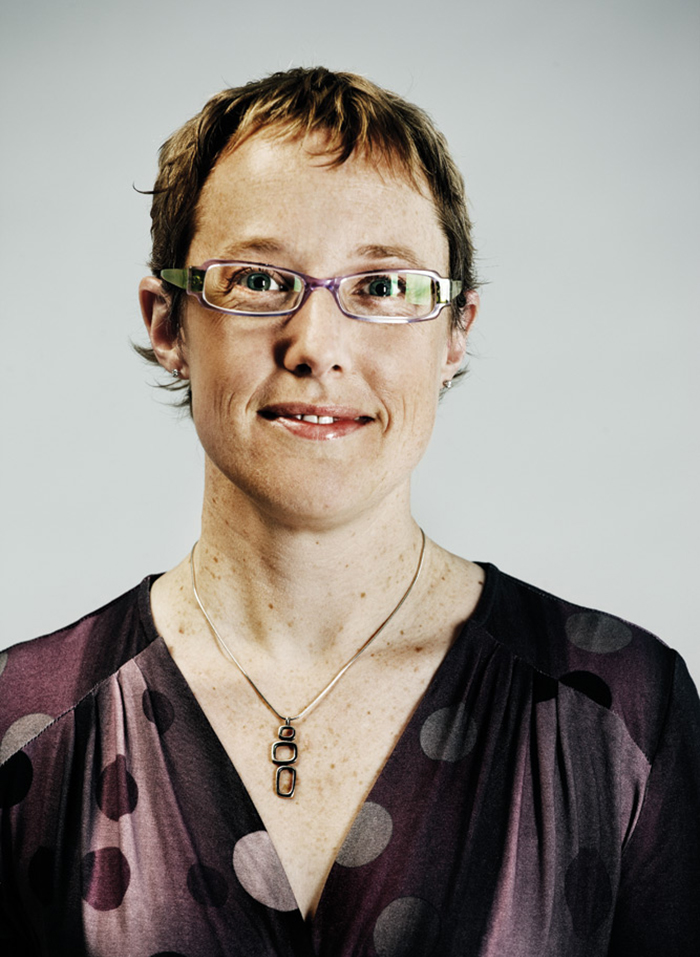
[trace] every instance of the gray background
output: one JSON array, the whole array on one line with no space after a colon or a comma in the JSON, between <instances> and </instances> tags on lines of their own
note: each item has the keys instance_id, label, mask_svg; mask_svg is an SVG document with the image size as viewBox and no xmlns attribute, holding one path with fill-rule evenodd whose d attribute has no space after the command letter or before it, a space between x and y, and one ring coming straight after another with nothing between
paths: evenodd
<instances>
[{"instance_id":1,"label":"gray background","mask_svg":"<svg viewBox=\"0 0 700 957\"><path fill-rule=\"evenodd\" d=\"M178 418L148 385L153 375L129 349L129 338L142 339L135 291L148 254L149 202L131 188L152 186L157 149L167 135L220 89L289 65L325 65L360 72L427 108L447 135L468 182L484 287L482 312L472 340L471 376L441 407L435 438L415 481L415 511L430 535L454 551L498 566L575 601L601 607L645 625L681 650L698 680L700 664L695 622L698 587L698 250L700 245L698 5L680 0L480 0L476 2L213 2L23 2L1 4L2 176L2 583L0 647L58 627L180 559L197 535L203 460L190 424Z\"/></svg>"}]
</instances>

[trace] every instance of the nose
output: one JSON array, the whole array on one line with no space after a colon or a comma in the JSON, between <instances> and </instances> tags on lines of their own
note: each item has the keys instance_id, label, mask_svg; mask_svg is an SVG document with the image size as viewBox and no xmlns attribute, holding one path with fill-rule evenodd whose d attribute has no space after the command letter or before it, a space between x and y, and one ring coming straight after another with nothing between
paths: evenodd
<instances>
[{"instance_id":1,"label":"nose","mask_svg":"<svg viewBox=\"0 0 700 957\"><path fill-rule=\"evenodd\" d=\"M280 363L296 376L322 377L330 373L348 372L350 363L349 342L352 321L342 314L329 289L317 288L311 292L303 306L286 320L278 345Z\"/></svg>"}]
</instances>

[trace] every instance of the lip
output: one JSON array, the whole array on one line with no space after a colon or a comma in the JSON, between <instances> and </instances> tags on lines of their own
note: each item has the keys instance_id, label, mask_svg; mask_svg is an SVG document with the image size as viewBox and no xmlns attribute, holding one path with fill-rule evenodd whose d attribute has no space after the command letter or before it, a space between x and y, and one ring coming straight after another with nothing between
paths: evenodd
<instances>
[{"instance_id":1,"label":"lip","mask_svg":"<svg viewBox=\"0 0 700 957\"><path fill-rule=\"evenodd\" d=\"M358 431L375 420L357 408L333 405L321 405L298 402L282 402L265 406L257 412L260 417L274 427L280 427L292 434L301 438L318 441L341 438ZM321 419L331 419L327 422L316 422L302 419L301 416L311 416Z\"/></svg>"}]
</instances>

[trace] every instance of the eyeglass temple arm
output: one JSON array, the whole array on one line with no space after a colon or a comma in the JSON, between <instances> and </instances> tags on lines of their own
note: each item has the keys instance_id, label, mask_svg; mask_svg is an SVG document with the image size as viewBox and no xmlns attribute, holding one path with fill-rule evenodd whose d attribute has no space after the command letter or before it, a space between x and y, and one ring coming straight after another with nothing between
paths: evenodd
<instances>
[{"instance_id":1,"label":"eyeglass temple arm","mask_svg":"<svg viewBox=\"0 0 700 957\"><path fill-rule=\"evenodd\" d=\"M205 270L190 267L182 269L164 269L159 271L159 275L161 279L177 287L192 293L202 292L204 283Z\"/></svg>"},{"instance_id":2,"label":"eyeglass temple arm","mask_svg":"<svg viewBox=\"0 0 700 957\"><path fill-rule=\"evenodd\" d=\"M452 302L464 289L464 285L463 281L441 278L438 280L439 292L439 303L444 304Z\"/></svg>"}]
</instances>

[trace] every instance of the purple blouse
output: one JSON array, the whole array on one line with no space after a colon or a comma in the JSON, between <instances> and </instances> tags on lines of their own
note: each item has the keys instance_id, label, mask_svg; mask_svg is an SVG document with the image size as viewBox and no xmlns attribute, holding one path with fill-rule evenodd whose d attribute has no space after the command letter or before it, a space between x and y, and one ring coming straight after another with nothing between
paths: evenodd
<instances>
[{"instance_id":1,"label":"purple blouse","mask_svg":"<svg viewBox=\"0 0 700 957\"><path fill-rule=\"evenodd\" d=\"M314 919L304 922L270 838L239 776L154 627L148 598L152 579L66 629L0 653L0 953L5 957L180 957L625 957L697 957L700 952L700 701L680 657L653 636L619 619L564 602L486 566L487 579L481 600L436 673L350 830L329 875Z\"/></svg>"}]
</instances>

